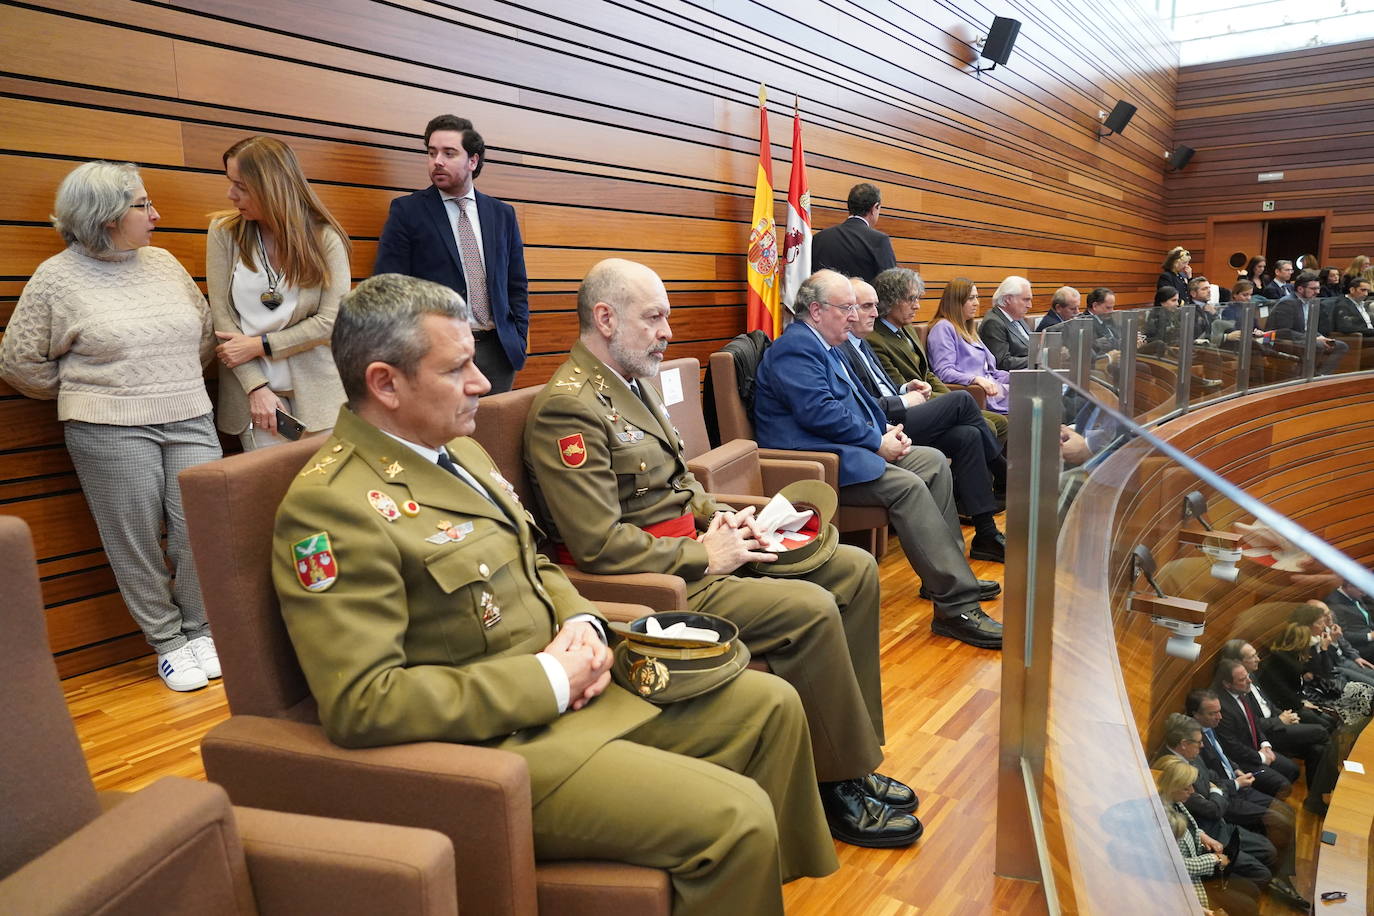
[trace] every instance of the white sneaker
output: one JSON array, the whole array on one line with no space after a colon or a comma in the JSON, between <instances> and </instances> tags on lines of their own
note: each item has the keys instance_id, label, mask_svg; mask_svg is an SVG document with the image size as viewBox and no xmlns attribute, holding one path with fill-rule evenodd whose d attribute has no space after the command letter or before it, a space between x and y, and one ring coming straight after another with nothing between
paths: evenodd
<instances>
[{"instance_id":1,"label":"white sneaker","mask_svg":"<svg viewBox=\"0 0 1374 916\"><path fill-rule=\"evenodd\" d=\"M205 687L209 684L205 672L199 665L194 652L188 643L168 653L159 655L157 671L167 686L174 691L191 691Z\"/></svg>"},{"instance_id":2,"label":"white sneaker","mask_svg":"<svg viewBox=\"0 0 1374 916\"><path fill-rule=\"evenodd\" d=\"M189 641L189 645L199 666L209 679L218 679L223 675L218 657L217 650L212 638L208 636L203 636Z\"/></svg>"}]
</instances>

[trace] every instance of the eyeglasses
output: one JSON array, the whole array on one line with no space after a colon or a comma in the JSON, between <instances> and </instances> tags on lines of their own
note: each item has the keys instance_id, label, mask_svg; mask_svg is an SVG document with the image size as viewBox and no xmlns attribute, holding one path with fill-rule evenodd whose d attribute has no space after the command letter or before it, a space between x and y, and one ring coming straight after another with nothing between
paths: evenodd
<instances>
[{"instance_id":1,"label":"eyeglasses","mask_svg":"<svg viewBox=\"0 0 1374 916\"><path fill-rule=\"evenodd\" d=\"M142 202L129 204L129 209L140 209L144 210L145 214L151 214L156 209L150 198Z\"/></svg>"},{"instance_id":2,"label":"eyeglasses","mask_svg":"<svg viewBox=\"0 0 1374 916\"><path fill-rule=\"evenodd\" d=\"M839 309L846 312L850 315L857 315L860 307L856 304L846 305L831 303L824 303L829 307Z\"/></svg>"}]
</instances>

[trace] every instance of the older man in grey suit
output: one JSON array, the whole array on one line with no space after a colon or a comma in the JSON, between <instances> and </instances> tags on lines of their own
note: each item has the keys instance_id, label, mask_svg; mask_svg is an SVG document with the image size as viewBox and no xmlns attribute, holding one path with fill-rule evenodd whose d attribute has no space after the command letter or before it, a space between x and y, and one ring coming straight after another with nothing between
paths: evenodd
<instances>
[{"instance_id":1,"label":"older man in grey suit","mask_svg":"<svg viewBox=\"0 0 1374 916\"><path fill-rule=\"evenodd\" d=\"M1032 288L1028 279L1018 276L1008 276L999 286L993 296L993 309L984 316L978 330L979 336L995 358L997 368L1009 371L1028 368L1029 329L1025 320L1033 302Z\"/></svg>"}]
</instances>

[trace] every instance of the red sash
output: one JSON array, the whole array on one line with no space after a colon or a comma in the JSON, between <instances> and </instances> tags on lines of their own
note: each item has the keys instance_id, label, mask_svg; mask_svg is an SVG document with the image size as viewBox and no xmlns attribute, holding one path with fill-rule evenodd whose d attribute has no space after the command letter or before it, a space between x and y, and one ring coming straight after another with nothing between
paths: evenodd
<instances>
[{"instance_id":1,"label":"red sash","mask_svg":"<svg viewBox=\"0 0 1374 916\"><path fill-rule=\"evenodd\" d=\"M684 515L646 526L642 530L651 535L659 538L672 537L693 537L696 533L694 516L689 512ZM576 565L574 559L571 554L563 543L558 543L555 547L555 558L558 563L565 565Z\"/></svg>"}]
</instances>

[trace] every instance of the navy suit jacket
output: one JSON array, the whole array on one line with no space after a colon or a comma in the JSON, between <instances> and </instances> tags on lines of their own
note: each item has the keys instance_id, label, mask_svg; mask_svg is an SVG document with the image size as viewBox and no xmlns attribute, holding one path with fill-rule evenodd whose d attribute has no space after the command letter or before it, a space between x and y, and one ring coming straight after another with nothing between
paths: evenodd
<instances>
[{"instance_id":1,"label":"navy suit jacket","mask_svg":"<svg viewBox=\"0 0 1374 916\"><path fill-rule=\"evenodd\" d=\"M1064 319L1052 309L1040 319L1035 328L1036 332L1042 332L1050 328L1059 323L1063 323Z\"/></svg>"},{"instance_id":2,"label":"navy suit jacket","mask_svg":"<svg viewBox=\"0 0 1374 916\"><path fill-rule=\"evenodd\" d=\"M393 200L378 246L373 274L399 273L441 283L467 296L467 287L452 226L453 215L434 186ZM527 282L522 239L512 206L475 190L490 307L497 334L506 355L514 369L521 370L525 361L529 320Z\"/></svg>"},{"instance_id":3,"label":"navy suit jacket","mask_svg":"<svg viewBox=\"0 0 1374 916\"><path fill-rule=\"evenodd\" d=\"M812 239L812 269L832 269L847 277L859 277L870 283L882 271L898 266L890 236L870 226L861 218L848 218L841 223L818 232Z\"/></svg>"},{"instance_id":4,"label":"navy suit jacket","mask_svg":"<svg viewBox=\"0 0 1374 916\"><path fill-rule=\"evenodd\" d=\"M839 481L841 486L875 480L886 471L887 461L877 454L887 420L879 406L857 382L853 386L841 376L830 361L824 344L808 325L799 320L793 322L765 352L756 374L754 410L755 436L761 447L825 451L840 455Z\"/></svg>"}]
</instances>

